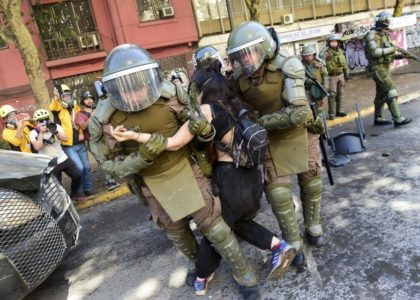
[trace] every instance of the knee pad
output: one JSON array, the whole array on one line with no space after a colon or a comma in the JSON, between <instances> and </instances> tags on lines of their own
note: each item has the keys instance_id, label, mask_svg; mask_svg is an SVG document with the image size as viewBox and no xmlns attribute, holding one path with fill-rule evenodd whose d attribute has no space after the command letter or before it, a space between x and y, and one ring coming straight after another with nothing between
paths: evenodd
<instances>
[{"instance_id":1,"label":"knee pad","mask_svg":"<svg viewBox=\"0 0 420 300\"><path fill-rule=\"evenodd\" d=\"M186 226L179 229L165 229L166 234L169 240L173 242L177 249L181 251L189 260L195 261L198 257L198 252L199 250L197 242L191 230L188 226Z\"/></svg>"},{"instance_id":2,"label":"knee pad","mask_svg":"<svg viewBox=\"0 0 420 300\"><path fill-rule=\"evenodd\" d=\"M302 193L306 194L307 195L314 195L321 194L322 190L322 181L320 176L315 176L305 181L301 184L300 185Z\"/></svg>"},{"instance_id":3,"label":"knee pad","mask_svg":"<svg viewBox=\"0 0 420 300\"><path fill-rule=\"evenodd\" d=\"M390 103L391 102L396 98L398 97L398 93L396 89L392 89L388 91L386 98L386 102Z\"/></svg>"},{"instance_id":4,"label":"knee pad","mask_svg":"<svg viewBox=\"0 0 420 300\"><path fill-rule=\"evenodd\" d=\"M212 243L217 244L221 243L226 240L227 240L232 231L230 227L226 224L222 218L223 217L219 217L217 218L216 218L211 226L202 233L205 234L205 235Z\"/></svg>"},{"instance_id":5,"label":"knee pad","mask_svg":"<svg viewBox=\"0 0 420 300\"><path fill-rule=\"evenodd\" d=\"M283 207L289 205L292 200L292 194L291 187L289 186L279 186L272 189L265 194L267 194L267 198L271 205L274 207L278 208Z\"/></svg>"}]
</instances>

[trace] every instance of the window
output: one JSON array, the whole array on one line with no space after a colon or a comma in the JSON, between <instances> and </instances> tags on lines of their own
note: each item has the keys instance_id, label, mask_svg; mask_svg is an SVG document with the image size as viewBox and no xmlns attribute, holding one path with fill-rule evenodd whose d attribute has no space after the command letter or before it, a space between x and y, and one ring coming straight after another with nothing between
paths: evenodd
<instances>
[{"instance_id":1,"label":"window","mask_svg":"<svg viewBox=\"0 0 420 300\"><path fill-rule=\"evenodd\" d=\"M172 6L170 0L137 0L137 3L139 12L140 22L144 22L162 19L174 16L173 15L173 11Z\"/></svg>"},{"instance_id":2,"label":"window","mask_svg":"<svg viewBox=\"0 0 420 300\"><path fill-rule=\"evenodd\" d=\"M89 0L74 0L72 1L61 1L57 3L41 5L35 5L34 8L35 19L40 30L46 52L49 59L63 58L98 51L102 49L101 43L91 11Z\"/></svg>"}]
</instances>

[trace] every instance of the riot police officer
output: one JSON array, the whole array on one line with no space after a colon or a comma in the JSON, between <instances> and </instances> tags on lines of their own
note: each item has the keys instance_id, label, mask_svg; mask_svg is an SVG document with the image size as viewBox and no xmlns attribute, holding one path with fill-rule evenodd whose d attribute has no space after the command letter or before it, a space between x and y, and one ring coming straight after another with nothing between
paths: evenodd
<instances>
[{"instance_id":1,"label":"riot police officer","mask_svg":"<svg viewBox=\"0 0 420 300\"><path fill-rule=\"evenodd\" d=\"M197 251L197 244L186 217L191 216L201 231L230 265L234 278L246 294L258 295L257 281L251 266L244 256L234 235L220 215L220 200L210 193L210 181L203 176L197 165L190 160L189 147L183 147L176 151L166 151L167 137L174 135L189 114L189 130L203 141L211 139L214 134L212 128L203 115L194 111L188 97L184 97L182 88L162 79L161 71L158 64L146 50L138 46L126 44L114 48L106 58L104 72L103 83L108 92L114 111L106 113L112 126L124 125L125 128L136 131L148 132L153 135L145 145L132 141L122 142L120 154L128 155L124 161L105 161L100 165L105 171L119 177L135 173L141 177L153 196L147 199L154 221L162 228L182 253L192 260L196 259Z\"/></svg>"},{"instance_id":2,"label":"riot police officer","mask_svg":"<svg viewBox=\"0 0 420 300\"><path fill-rule=\"evenodd\" d=\"M196 69L200 69L209 67L214 60L219 60L223 67L224 65L224 61L221 56L220 52L215 48L212 46L204 46L195 50L193 56L193 62Z\"/></svg>"},{"instance_id":3,"label":"riot police officer","mask_svg":"<svg viewBox=\"0 0 420 300\"><path fill-rule=\"evenodd\" d=\"M301 53L302 58L302 62L307 71L326 88L328 85L328 75L326 67L325 62L316 56L317 52L314 45L310 44L303 47ZM320 90L310 78L306 77L305 83L305 87L307 99L316 104L317 109L318 113L323 113L323 100L324 96Z\"/></svg>"},{"instance_id":4,"label":"riot police officer","mask_svg":"<svg viewBox=\"0 0 420 300\"><path fill-rule=\"evenodd\" d=\"M229 35L227 52L233 69L233 77L237 82L239 90L244 98L260 115L258 120L269 132L269 158L265 160L266 174L266 181L265 192L280 226L284 239L298 251L294 264L303 266L304 260L301 236L295 214L291 186L291 175L298 174L298 181L301 192L301 199L303 207L305 229L310 243L317 246L324 244L323 232L320 219L320 204L322 188L321 173L321 164L318 139L316 135L311 132L314 126L312 114L306 98L304 86L305 70L298 57L291 57L279 50L279 43L277 33L267 30L262 24L251 21L243 23L234 29Z\"/></svg>"},{"instance_id":5,"label":"riot police officer","mask_svg":"<svg viewBox=\"0 0 420 300\"><path fill-rule=\"evenodd\" d=\"M411 122L411 119L401 116L397 99L398 93L393 81L391 79L390 66L394 60L403 58L403 55L397 53L396 46L390 40L389 33L389 25L391 14L387 12L381 12L376 19L375 28L365 35L365 53L369 63L368 70L370 77L375 81L376 89L376 93L374 103L375 108L374 117L374 125L387 125L393 123L383 117L384 108L385 102L391 113L395 127L405 125Z\"/></svg>"},{"instance_id":6,"label":"riot police officer","mask_svg":"<svg viewBox=\"0 0 420 300\"><path fill-rule=\"evenodd\" d=\"M329 92L328 103L329 119L335 119L336 116L343 117L347 115L343 109L343 103L345 82L349 79L349 73L347 65L347 60L343 50L340 46L341 38L340 34L335 33L327 37L328 48L325 53L325 59L328 72L329 80Z\"/></svg>"}]
</instances>

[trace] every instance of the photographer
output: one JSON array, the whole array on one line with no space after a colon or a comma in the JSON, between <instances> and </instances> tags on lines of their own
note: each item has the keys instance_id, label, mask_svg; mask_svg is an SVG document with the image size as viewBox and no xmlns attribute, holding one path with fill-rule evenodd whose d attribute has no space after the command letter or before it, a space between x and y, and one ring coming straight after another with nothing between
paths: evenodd
<instances>
[{"instance_id":1,"label":"photographer","mask_svg":"<svg viewBox=\"0 0 420 300\"><path fill-rule=\"evenodd\" d=\"M50 115L48 111L43 109L39 109L34 112L33 119L37 123L36 128L30 132L30 140L34 148L38 153L50 156L57 157L57 165L52 172L61 183L62 179L62 172L64 171L71 179L71 191L70 195L73 201L77 202L81 202L85 200L84 195L78 195L78 189L81 179L81 173L71 159L68 158L61 146L61 142L65 142L69 139L60 125L54 123L49 120Z\"/></svg>"},{"instance_id":2,"label":"photographer","mask_svg":"<svg viewBox=\"0 0 420 300\"><path fill-rule=\"evenodd\" d=\"M30 118L28 114L21 114L17 115L17 111L13 107L9 105L3 105L0 109L0 116L3 120L5 128L4 129L2 135L4 141L10 144L12 150L24 152L31 153L30 145L29 136L30 129L28 127Z\"/></svg>"},{"instance_id":3,"label":"photographer","mask_svg":"<svg viewBox=\"0 0 420 300\"><path fill-rule=\"evenodd\" d=\"M67 85L62 84L54 89L54 93L55 95L50 104L50 109L54 117L54 121L58 124L60 124L68 138L66 141L62 141L62 146L65 153L74 163L82 175L79 188L78 195L84 195L89 196L94 194L92 181L90 173L90 165L87 150L84 144L84 136L83 131L80 127L76 125L76 114L80 111L80 107L77 105L77 101L72 98L72 92Z\"/></svg>"}]
</instances>

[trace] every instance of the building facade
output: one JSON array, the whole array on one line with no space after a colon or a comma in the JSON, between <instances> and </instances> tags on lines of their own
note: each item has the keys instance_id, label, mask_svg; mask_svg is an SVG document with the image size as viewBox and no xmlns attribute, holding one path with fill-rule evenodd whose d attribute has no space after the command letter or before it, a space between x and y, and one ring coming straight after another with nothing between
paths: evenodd
<instances>
[{"instance_id":1,"label":"building facade","mask_svg":"<svg viewBox=\"0 0 420 300\"><path fill-rule=\"evenodd\" d=\"M55 0L22 0L22 19L29 27L33 35L33 40L39 51L43 70L48 89L51 95L54 84L66 83L74 90L74 96L78 98L83 90L88 89L94 91L93 82L101 78L105 56L117 45L127 43L137 44L147 49L153 56L159 60L163 69L184 68L191 59L192 52L198 41L198 34L191 2L187 0L75 0L68 1ZM0 105L11 104L21 111L33 111L36 106L22 59L18 50L13 44L0 41Z\"/></svg>"}]
</instances>

